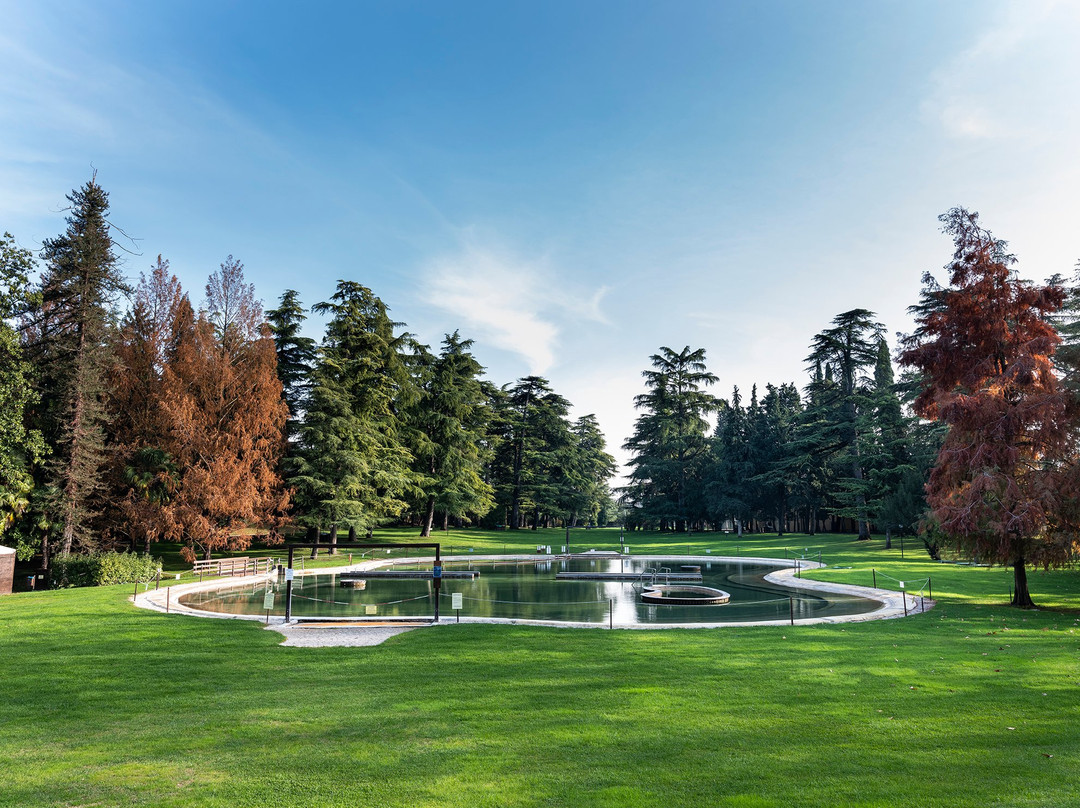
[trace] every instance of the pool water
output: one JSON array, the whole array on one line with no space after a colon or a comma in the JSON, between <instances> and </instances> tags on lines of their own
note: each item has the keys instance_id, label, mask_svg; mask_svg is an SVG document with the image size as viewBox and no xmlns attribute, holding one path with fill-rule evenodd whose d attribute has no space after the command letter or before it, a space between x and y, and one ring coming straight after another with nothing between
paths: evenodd
<instances>
[{"instance_id":1,"label":"pool water","mask_svg":"<svg viewBox=\"0 0 1080 808\"><path fill-rule=\"evenodd\" d=\"M633 581L555 580L556 572L587 572L641 574L648 568L666 567L677 574L687 558L641 559L608 557L593 559L578 558L537 561L444 561L444 570L472 569L480 573L475 579L443 579L439 604L443 618L453 618L452 593L462 594L461 616L607 624L610 616L615 625L738 622L788 619L793 608L795 619L861 614L875 610L881 603L866 598L790 588L765 581L762 577L778 567L733 561L701 561L702 585L723 590L731 595L730 603L715 605L674 605L641 603L642 583ZM293 581L293 617L431 617L433 613L434 581L421 579L370 579L358 589L339 585L339 572L301 575ZM261 581L182 596L180 603L198 609L235 614L266 615L265 597L269 588L275 593L270 615L285 615L285 583ZM410 569L410 566L391 566L380 569ZM661 574L655 582L665 583Z\"/></svg>"}]
</instances>

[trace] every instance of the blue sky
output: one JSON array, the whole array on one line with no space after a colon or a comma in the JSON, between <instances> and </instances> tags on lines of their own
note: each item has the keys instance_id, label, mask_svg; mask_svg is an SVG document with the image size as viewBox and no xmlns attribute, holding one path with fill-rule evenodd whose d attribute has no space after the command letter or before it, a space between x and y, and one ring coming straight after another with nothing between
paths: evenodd
<instances>
[{"instance_id":1,"label":"blue sky","mask_svg":"<svg viewBox=\"0 0 1080 808\"><path fill-rule=\"evenodd\" d=\"M806 380L802 360L811 337L837 313L856 307L874 309L891 333L911 327L904 310L917 296L922 272L941 268L950 254L935 217L954 204L969 206L1012 245L1028 278L1070 272L1080 255L1077 191L1080 186L1080 3L1074 2L532 2L355 3L193 2L0 2L0 227L31 248L63 229L64 195L96 170L113 200L113 221L138 240L125 268L134 277L162 253L197 301L206 277L229 253L241 260L267 307L290 287L309 305L328 298L340 277L369 285L420 338L433 345L454 328L477 341L476 352L496 383L539 372L582 413L596 412L614 450L632 429L641 372L660 345L705 347L725 397L733 386Z\"/></svg>"}]
</instances>

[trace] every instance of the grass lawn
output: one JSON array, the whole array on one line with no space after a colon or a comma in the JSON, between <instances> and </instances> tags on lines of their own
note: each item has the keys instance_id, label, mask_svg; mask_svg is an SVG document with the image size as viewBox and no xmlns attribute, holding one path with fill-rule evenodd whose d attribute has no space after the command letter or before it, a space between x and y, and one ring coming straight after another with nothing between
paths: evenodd
<instances>
[{"instance_id":1,"label":"grass lawn","mask_svg":"<svg viewBox=\"0 0 1080 808\"><path fill-rule=\"evenodd\" d=\"M284 649L279 635L250 622L167 616L132 608L128 586L18 594L0 598L0 806L658 806L1054 806L1080 806L1080 571L1030 575L1033 594L1044 610L1029 612L1008 608L1010 576L1005 570L934 564L910 542L905 554L845 536L735 538L706 534L690 537L691 550L783 557L785 549L819 548L829 566L814 577L868 585L874 568L881 584L932 578L937 609L908 619L832 626L639 631L582 630L465 624L404 633L375 648ZM483 553L535 549L536 544L562 545L562 531L517 534L453 531L434 540ZM627 533L633 552L686 552L686 538ZM574 531L573 549L617 547L618 531ZM379 531L375 539L416 540L413 533ZM166 555L168 569L184 567Z\"/></svg>"}]
</instances>

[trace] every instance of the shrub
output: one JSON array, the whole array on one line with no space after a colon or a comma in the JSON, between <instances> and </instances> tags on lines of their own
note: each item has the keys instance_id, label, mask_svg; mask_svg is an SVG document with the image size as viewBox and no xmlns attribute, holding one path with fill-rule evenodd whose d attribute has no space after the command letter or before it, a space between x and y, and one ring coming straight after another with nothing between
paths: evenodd
<instances>
[{"instance_id":1,"label":"shrub","mask_svg":"<svg viewBox=\"0 0 1080 808\"><path fill-rule=\"evenodd\" d=\"M51 570L52 586L57 588L104 585L148 581L158 573L162 561L147 554L121 553L111 551L55 557L52 561Z\"/></svg>"}]
</instances>

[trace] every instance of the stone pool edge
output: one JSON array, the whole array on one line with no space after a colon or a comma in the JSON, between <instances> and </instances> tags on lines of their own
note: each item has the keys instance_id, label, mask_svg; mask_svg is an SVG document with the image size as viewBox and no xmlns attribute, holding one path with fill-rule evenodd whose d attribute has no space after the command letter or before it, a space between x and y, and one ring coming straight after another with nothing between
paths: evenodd
<instances>
[{"instance_id":1,"label":"stone pool edge","mask_svg":"<svg viewBox=\"0 0 1080 808\"><path fill-rule=\"evenodd\" d=\"M935 601L895 591L795 577L796 573L828 566L814 561L800 560L798 571L790 560L744 556L731 557L711 555L676 557L693 562L744 562L779 567L763 577L772 583L827 593L846 594L877 601L882 605L877 609L862 614L796 619L793 625L833 624L897 618L921 613L934 607ZM266 615L237 615L191 608L178 603L180 597L190 593L277 579L276 571L260 575L237 576L149 590L129 598L136 607L165 613L168 600L168 613L199 617L266 622ZM790 619L699 623L629 624L614 623L614 628L639 630L751 627L756 626L792 626ZM581 622L485 617L462 617L459 623L517 625L574 628L608 629L607 623ZM310 569L297 574L304 575L365 571L389 564L413 563L430 559L371 560L341 567ZM512 555L465 555L443 556L443 561L549 561L563 556L530 554ZM459 621L451 614L443 614L439 623L427 622L431 626L456 625ZM634 555L629 557L640 560L670 559L677 556L668 555ZM271 616L267 625L272 628L286 625L283 616ZM318 618L324 622L356 622L358 618ZM417 617L383 619L379 622L417 622ZM905 615L905 597L910 604Z\"/></svg>"}]
</instances>

